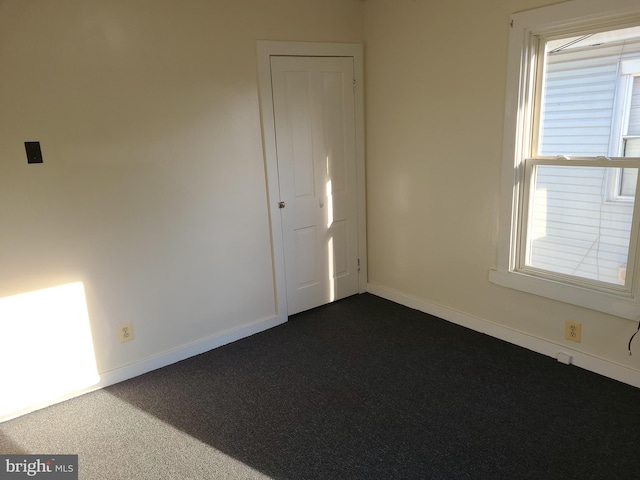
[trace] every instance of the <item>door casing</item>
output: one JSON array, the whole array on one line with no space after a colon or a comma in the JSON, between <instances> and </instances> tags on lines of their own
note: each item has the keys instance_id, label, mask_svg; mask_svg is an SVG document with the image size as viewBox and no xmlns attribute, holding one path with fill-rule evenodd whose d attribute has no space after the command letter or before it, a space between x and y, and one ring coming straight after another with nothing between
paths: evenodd
<instances>
[{"instance_id":1,"label":"door casing","mask_svg":"<svg viewBox=\"0 0 640 480\"><path fill-rule=\"evenodd\" d=\"M354 62L355 95L357 202L358 257L360 261L360 273L358 281L359 294L367 291L366 218L364 115L363 48L362 44L320 43L265 41L257 41L258 76L267 186L268 201L271 231L272 257L274 276L274 295L276 314L283 322L288 318L286 295L286 287L282 225L278 202L280 201L275 127L273 105L270 57L275 56L315 56L352 57Z\"/></svg>"}]
</instances>

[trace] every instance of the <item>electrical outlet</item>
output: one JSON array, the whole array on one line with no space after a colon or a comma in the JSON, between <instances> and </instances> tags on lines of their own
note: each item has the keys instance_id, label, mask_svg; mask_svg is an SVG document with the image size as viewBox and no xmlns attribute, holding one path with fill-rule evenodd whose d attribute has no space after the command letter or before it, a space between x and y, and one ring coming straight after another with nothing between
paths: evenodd
<instances>
[{"instance_id":1,"label":"electrical outlet","mask_svg":"<svg viewBox=\"0 0 640 480\"><path fill-rule=\"evenodd\" d=\"M577 342L581 342L581 323L569 320L565 321L565 338L572 341Z\"/></svg>"},{"instance_id":2,"label":"electrical outlet","mask_svg":"<svg viewBox=\"0 0 640 480\"><path fill-rule=\"evenodd\" d=\"M123 323L118 325L118 336L121 343L133 340L134 338L134 334L132 324L132 322Z\"/></svg>"}]
</instances>

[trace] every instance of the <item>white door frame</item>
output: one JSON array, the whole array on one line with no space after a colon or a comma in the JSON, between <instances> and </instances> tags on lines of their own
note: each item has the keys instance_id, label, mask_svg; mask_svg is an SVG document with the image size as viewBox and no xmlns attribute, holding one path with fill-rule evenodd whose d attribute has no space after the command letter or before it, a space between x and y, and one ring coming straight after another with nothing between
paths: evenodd
<instances>
[{"instance_id":1,"label":"white door frame","mask_svg":"<svg viewBox=\"0 0 640 480\"><path fill-rule=\"evenodd\" d=\"M257 41L258 75L266 175L272 246L272 254L275 288L276 315L284 322L288 316L287 307L283 241L281 215L279 209L279 186L272 90L270 56L315 56L352 57L354 61L355 92L357 199L358 214L357 219L358 245L358 256L360 263L358 286L359 294L367 291L366 215L364 129L363 48L360 44L316 43L268 41Z\"/></svg>"}]
</instances>

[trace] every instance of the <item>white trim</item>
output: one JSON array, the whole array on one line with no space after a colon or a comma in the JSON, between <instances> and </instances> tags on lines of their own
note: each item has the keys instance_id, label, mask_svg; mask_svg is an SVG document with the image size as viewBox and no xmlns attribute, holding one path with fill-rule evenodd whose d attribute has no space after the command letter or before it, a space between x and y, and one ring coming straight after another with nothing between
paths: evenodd
<instances>
[{"instance_id":1,"label":"white trim","mask_svg":"<svg viewBox=\"0 0 640 480\"><path fill-rule=\"evenodd\" d=\"M276 149L270 62L270 56L319 56L352 57L354 62L354 73L356 82L355 101L357 193L358 203L358 256L360 260L359 293L366 293L367 283L366 219L364 116L364 85L363 48L361 44L315 43L299 42L257 41L258 74L260 101L267 183L272 242L272 248L276 304L276 313L283 318L287 317L286 287L282 230L282 223L278 205L279 197L278 172Z\"/></svg>"},{"instance_id":2,"label":"white trim","mask_svg":"<svg viewBox=\"0 0 640 480\"><path fill-rule=\"evenodd\" d=\"M369 283L368 292L372 294L448 321L453 323L550 357L554 358L565 364L569 355L571 363L576 366L621 382L640 388L640 371L558 344L504 326L479 317L474 316L404 294L386 287Z\"/></svg>"},{"instance_id":3,"label":"white trim","mask_svg":"<svg viewBox=\"0 0 640 480\"><path fill-rule=\"evenodd\" d=\"M175 363L272 328L285 322L279 316L270 316L190 343L181 346L122 367L99 374L100 380L95 384L88 387L45 402L29 406L22 410L0 417L0 423L32 412L49 406L138 376Z\"/></svg>"},{"instance_id":4,"label":"white trim","mask_svg":"<svg viewBox=\"0 0 640 480\"><path fill-rule=\"evenodd\" d=\"M562 3L542 7L513 14L511 18L514 22L514 28L520 28L524 26L527 30L537 33L545 33L550 31L565 30L568 26L578 34L595 25L600 27L606 22L623 27L636 25L633 16L639 13L637 0L609 0L605 3L601 0L567 0ZM604 25L603 30L611 29Z\"/></svg>"},{"instance_id":5,"label":"white trim","mask_svg":"<svg viewBox=\"0 0 640 480\"><path fill-rule=\"evenodd\" d=\"M638 320L638 304L636 300L619 295L614 295L564 283L519 272L503 272L499 270L489 270L489 280L496 285L521 291L594 310L632 320Z\"/></svg>"}]
</instances>

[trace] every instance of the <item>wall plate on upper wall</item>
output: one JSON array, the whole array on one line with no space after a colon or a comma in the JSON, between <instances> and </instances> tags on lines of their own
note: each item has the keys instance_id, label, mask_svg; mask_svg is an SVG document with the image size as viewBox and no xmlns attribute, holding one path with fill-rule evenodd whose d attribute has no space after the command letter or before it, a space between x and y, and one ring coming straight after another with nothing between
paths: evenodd
<instances>
[{"instance_id":1,"label":"wall plate on upper wall","mask_svg":"<svg viewBox=\"0 0 640 480\"><path fill-rule=\"evenodd\" d=\"M43 163L41 148L39 142L35 141L36 142L25 142L25 147L27 158L29 164L38 163Z\"/></svg>"}]
</instances>

